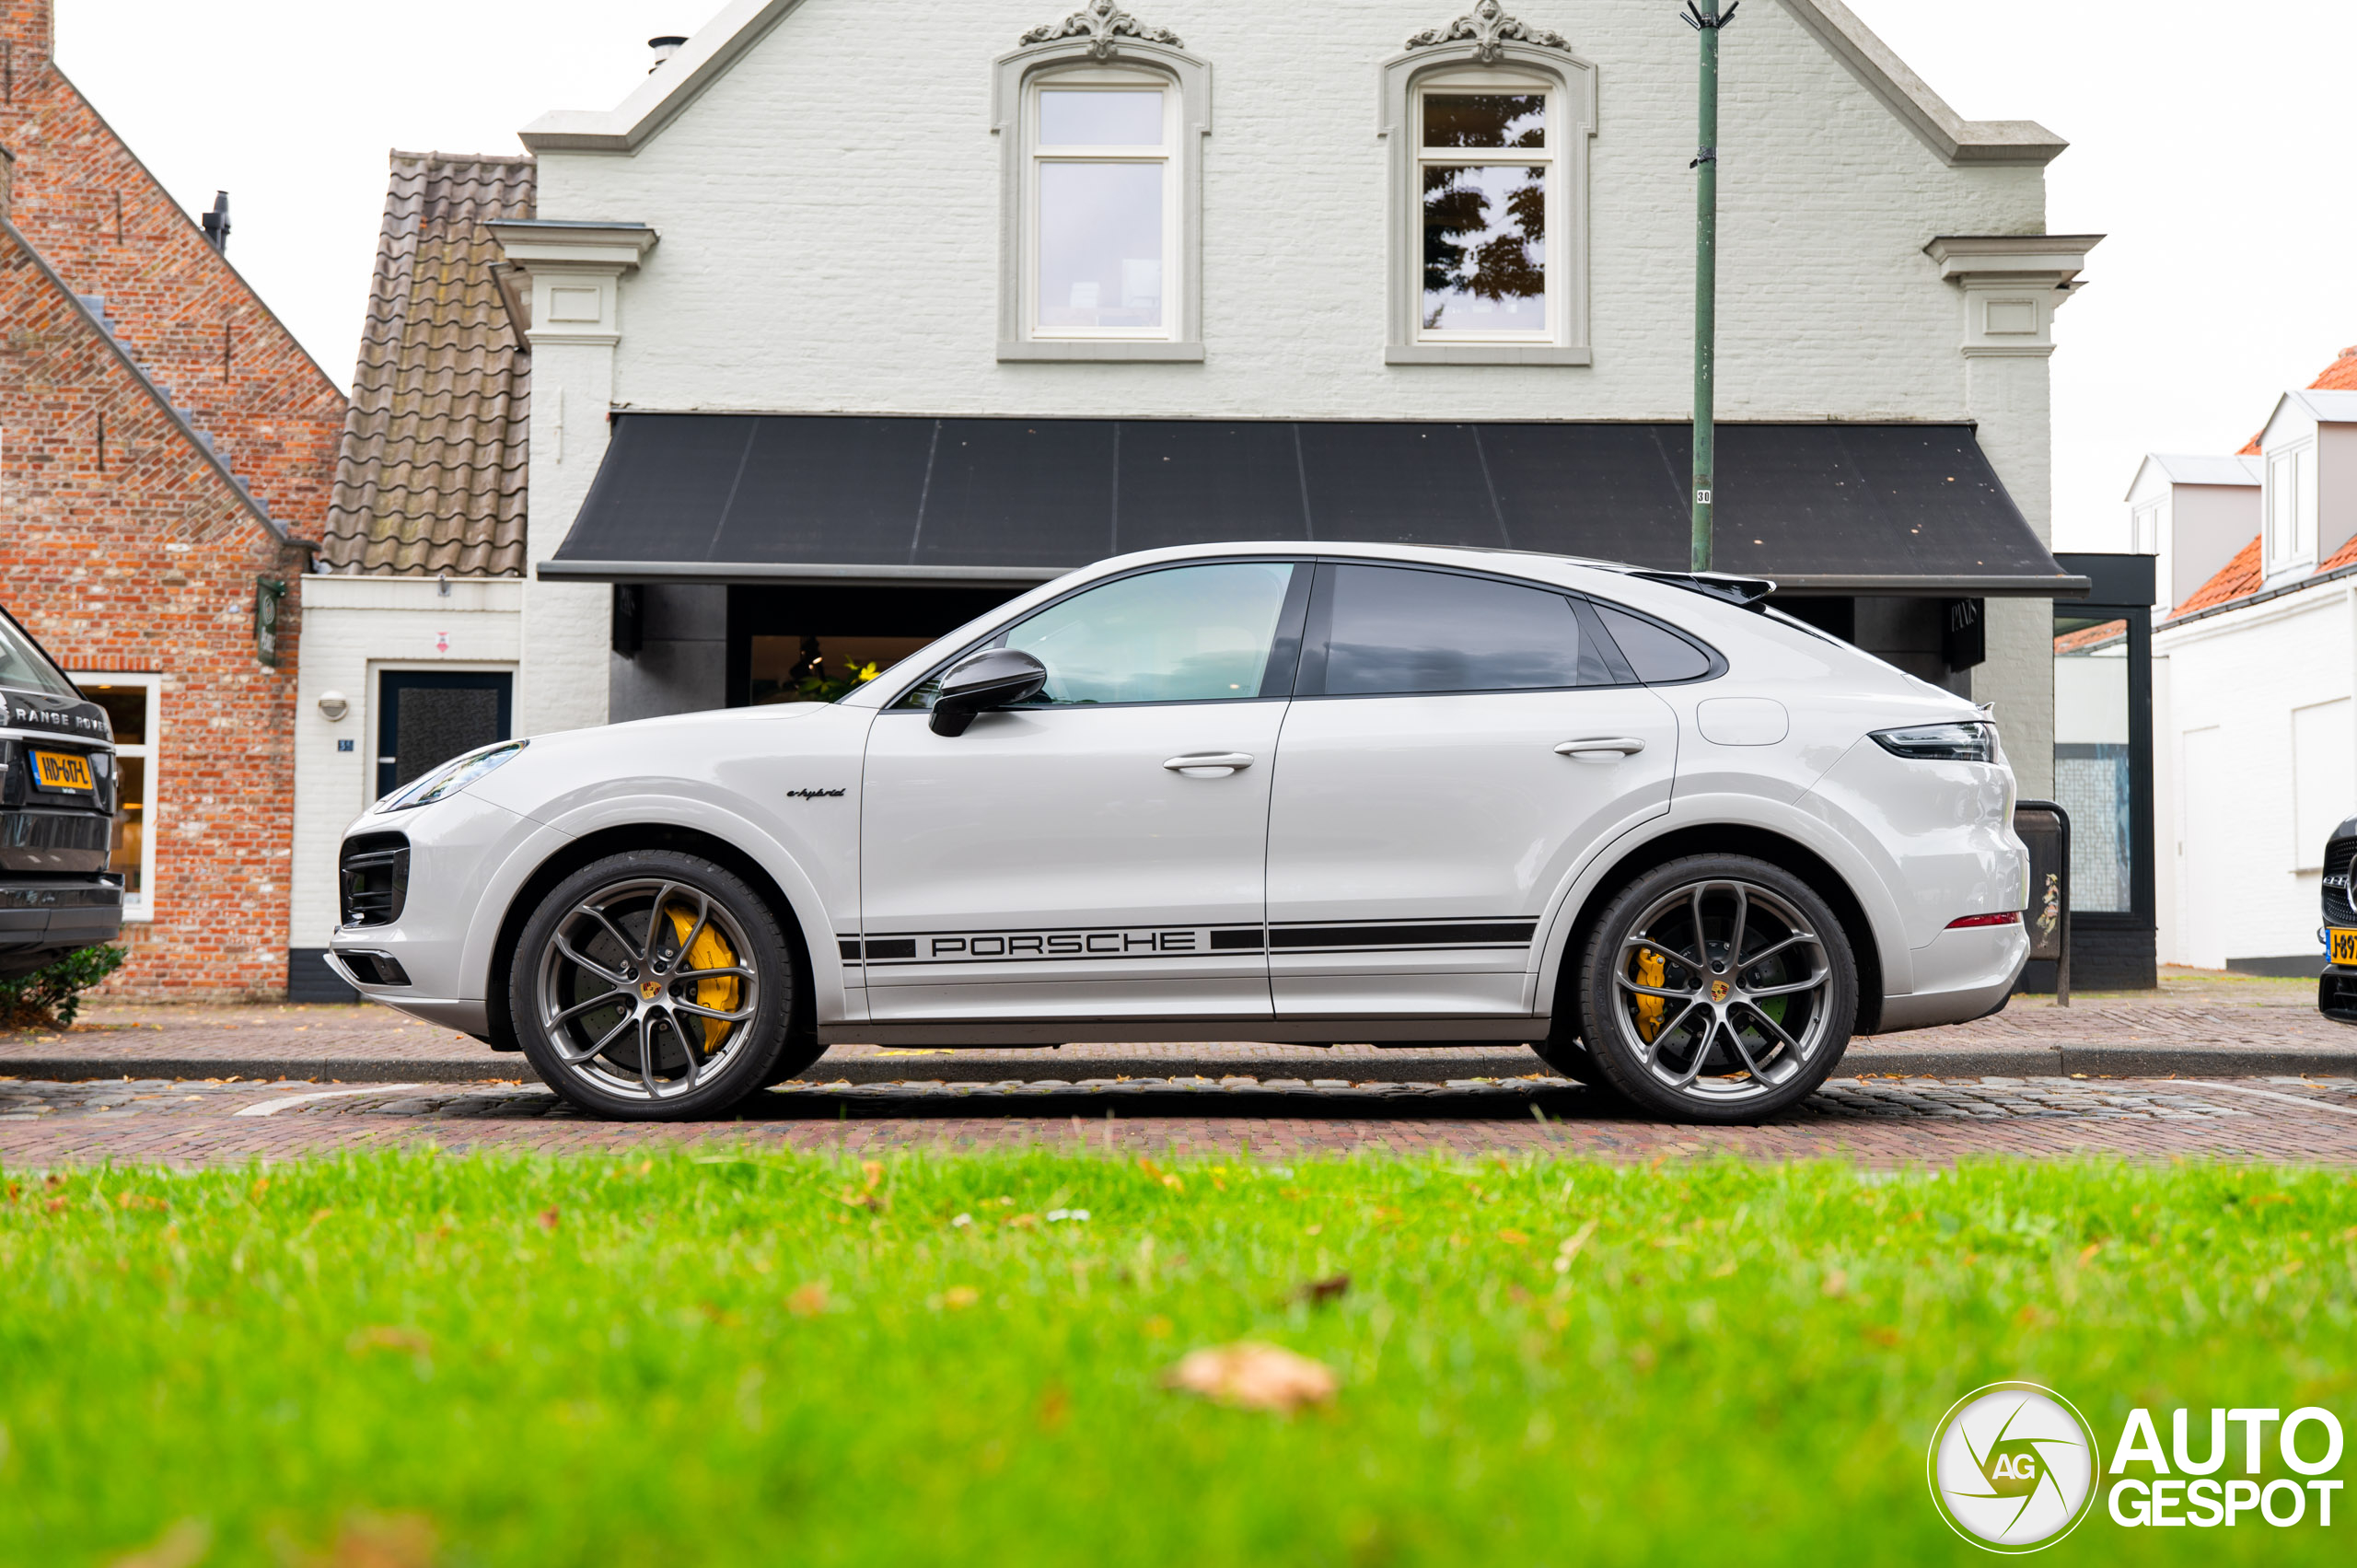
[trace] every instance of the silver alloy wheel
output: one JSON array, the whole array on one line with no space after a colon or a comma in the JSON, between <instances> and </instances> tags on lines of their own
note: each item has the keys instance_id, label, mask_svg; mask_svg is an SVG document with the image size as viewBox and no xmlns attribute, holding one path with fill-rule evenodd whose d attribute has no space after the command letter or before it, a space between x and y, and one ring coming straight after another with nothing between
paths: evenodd
<instances>
[{"instance_id":1,"label":"silver alloy wheel","mask_svg":"<svg viewBox=\"0 0 2357 1568\"><path fill-rule=\"evenodd\" d=\"M754 1038L749 1027L760 1005L761 977L750 964L751 944L726 905L687 882L636 877L607 885L581 899L557 923L540 956L534 994L540 1027L566 1071L607 1096L657 1103L687 1096L725 1070Z\"/></svg>"},{"instance_id":2,"label":"silver alloy wheel","mask_svg":"<svg viewBox=\"0 0 2357 1568\"><path fill-rule=\"evenodd\" d=\"M1761 1098L1810 1069L1824 1051L1831 1013L1833 970L1822 941L1795 905L1770 889L1742 879L1713 878L1687 884L1656 900L1631 927L1612 967L1617 992L1610 1012L1623 1042L1654 1083L1684 1098L1724 1106Z\"/></svg>"}]
</instances>

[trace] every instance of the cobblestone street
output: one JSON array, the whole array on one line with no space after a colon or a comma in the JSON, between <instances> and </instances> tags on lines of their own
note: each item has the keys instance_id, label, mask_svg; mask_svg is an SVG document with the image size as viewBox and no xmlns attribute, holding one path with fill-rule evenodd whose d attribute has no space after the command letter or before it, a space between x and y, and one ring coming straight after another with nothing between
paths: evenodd
<instances>
[{"instance_id":1,"label":"cobblestone street","mask_svg":"<svg viewBox=\"0 0 2357 1568\"><path fill-rule=\"evenodd\" d=\"M1560 1077L1413 1083L1231 1075L1227 1077L794 1085L768 1092L730 1122L629 1127L582 1118L537 1084L369 1085L133 1080L95 1083L0 1081L0 1158L12 1167L110 1159L199 1164L423 1144L456 1150L576 1151L694 1143L745 1144L860 1154L884 1149L1042 1146L1085 1152L1301 1156L1354 1152L1554 1153L1631 1159L1721 1154L1761 1159L1840 1156L1877 1167L1992 1156L2054 1157L2096 1153L2357 1164L2357 1079L2161 1081L1834 1079L1801 1110L1760 1128L1679 1128L1620 1118Z\"/></svg>"},{"instance_id":2,"label":"cobblestone street","mask_svg":"<svg viewBox=\"0 0 2357 1568\"><path fill-rule=\"evenodd\" d=\"M2315 1012L2313 983L2176 971L2156 993L2080 997L2069 1009L2030 996L1974 1025L1855 1041L1836 1077L1801 1109L1762 1128L1687 1129L1631 1119L1549 1071L1521 1046L1450 1051L1220 1043L1076 1044L1034 1050L914 1051L838 1045L802 1081L770 1091L728 1122L623 1127L577 1116L535 1080L524 1060L375 1006L94 1005L74 1029L0 1033L0 1156L10 1167L111 1159L205 1164L425 1142L449 1149L576 1150L720 1141L844 1151L1039 1145L1108 1151L1300 1156L1355 1151L1562 1152L1632 1159L1719 1154L1765 1159L1835 1155L1878 1166L1992 1156L2051 1157L2095 1153L2357 1164L2357 1039ZM2141 1063L2191 1064L2173 1078Z\"/></svg>"}]
</instances>

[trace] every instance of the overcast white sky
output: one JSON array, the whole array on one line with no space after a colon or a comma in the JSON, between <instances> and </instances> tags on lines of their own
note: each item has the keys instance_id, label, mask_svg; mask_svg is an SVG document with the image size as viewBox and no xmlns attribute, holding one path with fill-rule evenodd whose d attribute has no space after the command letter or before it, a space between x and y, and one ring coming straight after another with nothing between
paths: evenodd
<instances>
[{"instance_id":1,"label":"overcast white sky","mask_svg":"<svg viewBox=\"0 0 2357 1568\"><path fill-rule=\"evenodd\" d=\"M2357 215L2340 155L2357 37L2357 8L2341 0L2272 0L2233 7L2207 0L1852 0L1852 7L1965 116L2038 119L2074 145L2049 171L2049 229L2107 234L2082 292L2059 317L2054 365L2057 547L2124 548L2122 494L2144 450L2231 451L2258 426L2281 389L2305 384L2357 331ZM518 151L515 130L546 109L607 107L644 75L647 36L691 32L719 8L715 0L407 0L393 8L320 0L57 0L60 61L184 205L202 210L219 188L232 192L232 257L340 385L349 377L381 208L387 148ZM1516 9L1576 36L1577 6L1527 0ZM1742 18L1725 35L1728 69L1741 71ZM1063 0L1040 0L1041 19L1067 8Z\"/></svg>"}]
</instances>

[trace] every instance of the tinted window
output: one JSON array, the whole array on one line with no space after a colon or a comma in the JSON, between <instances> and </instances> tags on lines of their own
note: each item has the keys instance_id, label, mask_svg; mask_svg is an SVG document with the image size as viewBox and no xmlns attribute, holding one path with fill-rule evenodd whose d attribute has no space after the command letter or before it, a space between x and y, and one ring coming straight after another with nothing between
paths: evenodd
<instances>
[{"instance_id":1,"label":"tinted window","mask_svg":"<svg viewBox=\"0 0 2357 1568\"><path fill-rule=\"evenodd\" d=\"M1710 673L1713 662L1709 655L1694 644L1659 625L1599 602L1595 606L1609 634L1640 680L1649 683L1665 683L1698 679Z\"/></svg>"},{"instance_id":2,"label":"tinted window","mask_svg":"<svg viewBox=\"0 0 2357 1568\"><path fill-rule=\"evenodd\" d=\"M72 701L76 700L75 691L30 639L7 620L0 617L0 686L6 686Z\"/></svg>"},{"instance_id":3,"label":"tinted window","mask_svg":"<svg viewBox=\"0 0 2357 1568\"><path fill-rule=\"evenodd\" d=\"M1039 657L1050 672L1042 698L1049 705L1255 699L1260 692L1294 566L1283 562L1246 562L1173 568L1115 580L1052 605L1011 629L1003 644Z\"/></svg>"},{"instance_id":4,"label":"tinted window","mask_svg":"<svg viewBox=\"0 0 2357 1568\"><path fill-rule=\"evenodd\" d=\"M1602 682L1608 679L1591 654L1585 681L1579 626L1568 598L1558 593L1487 579L1412 569L1341 564L1329 567L1322 587L1328 636L1324 691L1329 694L1422 693L1555 688Z\"/></svg>"}]
</instances>

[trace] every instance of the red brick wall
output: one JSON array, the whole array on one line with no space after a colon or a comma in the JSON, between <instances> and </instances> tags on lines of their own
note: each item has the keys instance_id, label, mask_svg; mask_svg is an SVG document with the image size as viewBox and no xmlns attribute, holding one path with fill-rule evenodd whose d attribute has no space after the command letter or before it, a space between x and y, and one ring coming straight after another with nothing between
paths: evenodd
<instances>
[{"instance_id":1,"label":"red brick wall","mask_svg":"<svg viewBox=\"0 0 2357 1568\"><path fill-rule=\"evenodd\" d=\"M317 540L322 528L346 401L280 322L52 61L52 0L0 0L0 144L16 155L12 222L77 294L104 296L107 309L148 371L197 428L211 436L227 464L292 534ZM94 12L84 25L104 25Z\"/></svg>"},{"instance_id":2,"label":"red brick wall","mask_svg":"<svg viewBox=\"0 0 2357 1568\"><path fill-rule=\"evenodd\" d=\"M0 226L0 599L68 668L162 672L155 794L147 826L156 844L153 923L125 927L132 956L110 991L153 997L281 993L285 975L293 783L292 730L299 608L293 593L284 600L278 669L255 658L250 618L255 579L299 574L304 555L278 540L38 264L17 232ZM99 424L104 416L106 466L99 468Z\"/></svg>"}]
</instances>

